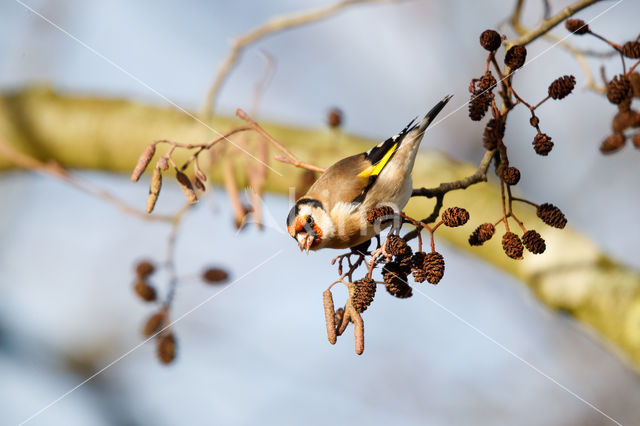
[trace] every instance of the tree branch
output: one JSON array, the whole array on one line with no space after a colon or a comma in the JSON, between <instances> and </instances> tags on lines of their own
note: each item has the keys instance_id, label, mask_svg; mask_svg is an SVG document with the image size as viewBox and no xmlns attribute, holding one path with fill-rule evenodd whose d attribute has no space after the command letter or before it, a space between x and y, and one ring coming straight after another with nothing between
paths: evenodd
<instances>
[{"instance_id":1,"label":"tree branch","mask_svg":"<svg viewBox=\"0 0 640 426\"><path fill-rule=\"evenodd\" d=\"M17 166L27 170L34 171L62 181L86 193L101 199L113 205L125 213L130 214L142 219L155 221L172 222L175 216L157 215L149 215L144 211L131 206L108 191L92 185L79 179L60 166L55 160L44 162L16 150L6 142L0 138L0 154Z\"/></svg>"},{"instance_id":2,"label":"tree branch","mask_svg":"<svg viewBox=\"0 0 640 426\"><path fill-rule=\"evenodd\" d=\"M515 45L525 45L542 36L564 20L585 8L601 0L579 0L563 9L555 15L545 20L536 28L522 35L516 39L505 41L505 50L506 50ZM516 7L512 16L511 23L514 28L519 25L519 17L523 2L523 0L517 0Z\"/></svg>"},{"instance_id":3,"label":"tree branch","mask_svg":"<svg viewBox=\"0 0 640 426\"><path fill-rule=\"evenodd\" d=\"M350 6L363 3L385 2L398 0L345 0L326 7L304 12L291 14L273 18L246 33L235 38L232 42L231 47L226 56L219 66L218 70L207 92L205 99L201 108L200 114L203 119L209 119L212 113L214 103L221 88L229 73L235 65L243 50L263 37L282 31L325 19Z\"/></svg>"}]
</instances>

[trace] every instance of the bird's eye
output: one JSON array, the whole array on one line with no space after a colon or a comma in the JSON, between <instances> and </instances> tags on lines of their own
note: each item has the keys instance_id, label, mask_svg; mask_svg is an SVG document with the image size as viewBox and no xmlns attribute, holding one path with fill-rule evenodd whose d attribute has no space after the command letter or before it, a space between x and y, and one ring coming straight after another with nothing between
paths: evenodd
<instances>
[{"instance_id":1,"label":"bird's eye","mask_svg":"<svg viewBox=\"0 0 640 426\"><path fill-rule=\"evenodd\" d=\"M311 223L312 225L314 221L313 219L309 214L306 218L306 223L311 225Z\"/></svg>"}]
</instances>

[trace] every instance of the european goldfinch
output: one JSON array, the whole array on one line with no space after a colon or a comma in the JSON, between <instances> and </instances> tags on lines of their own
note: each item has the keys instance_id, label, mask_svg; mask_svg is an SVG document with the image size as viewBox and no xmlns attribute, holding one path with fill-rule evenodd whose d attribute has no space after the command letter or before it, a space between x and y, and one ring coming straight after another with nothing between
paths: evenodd
<instances>
[{"instance_id":1,"label":"european goldfinch","mask_svg":"<svg viewBox=\"0 0 640 426\"><path fill-rule=\"evenodd\" d=\"M344 249L356 246L369 240L378 234L381 229L380 225L375 226L366 220L367 212L376 207L384 205L390 206L396 211L401 211L409 200L412 192L412 183L411 174L417 152L425 130L452 96L446 96L431 109L419 123L414 124L415 118L400 133L379 144L368 151L342 159L327 169L310 188L305 195L298 199L287 218L287 231L298 243L301 250L316 250L324 248Z\"/></svg>"}]
</instances>

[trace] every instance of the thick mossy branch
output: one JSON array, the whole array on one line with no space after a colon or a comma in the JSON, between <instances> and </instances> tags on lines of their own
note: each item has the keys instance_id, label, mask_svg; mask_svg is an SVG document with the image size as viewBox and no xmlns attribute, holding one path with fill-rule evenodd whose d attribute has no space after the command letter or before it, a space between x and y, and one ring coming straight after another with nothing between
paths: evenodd
<instances>
[{"instance_id":1,"label":"thick mossy branch","mask_svg":"<svg viewBox=\"0 0 640 426\"><path fill-rule=\"evenodd\" d=\"M470 247L467 240L469 235L480 223L480 219L493 212L501 205L499 187L490 182L469 186L465 191L449 191L444 200L444 206L464 205L472 219L464 227L441 230L441 236L462 249L472 252L527 284L542 301L553 308L569 312L579 320L591 325L632 359L635 366L640 368L640 273L607 258L594 243L573 229L557 230L542 224L536 227L548 243L547 252L538 256L529 256L523 261L514 261L504 256L499 238L494 238L480 247ZM52 159L64 167L130 173L143 149L154 140L166 139L200 143L216 137L209 129L177 110L143 105L129 101L59 95L46 88L33 88L0 96L0 138L8 142L15 149L44 161ZM302 160L309 160L323 168L345 156L366 150L378 142L328 130L313 130L261 123L267 131ZM476 174L478 165L457 162L441 154L421 153L417 158L413 175L415 187L436 188L441 182L451 182ZM303 172L290 165L273 160L268 164L279 173L270 173L266 183L266 190L286 194ZM405 211L412 217L425 217L433 210L434 200L419 196L410 202ZM245 124L236 118L215 117L210 124L221 133ZM539 223L534 207L519 214L520 219L528 223ZM221 183L223 168L214 166L210 179ZM138 184L140 188L140 208L144 207L147 185ZM13 167L10 161L0 155L0 170ZM245 161L239 154L233 158Z\"/></svg>"}]
</instances>

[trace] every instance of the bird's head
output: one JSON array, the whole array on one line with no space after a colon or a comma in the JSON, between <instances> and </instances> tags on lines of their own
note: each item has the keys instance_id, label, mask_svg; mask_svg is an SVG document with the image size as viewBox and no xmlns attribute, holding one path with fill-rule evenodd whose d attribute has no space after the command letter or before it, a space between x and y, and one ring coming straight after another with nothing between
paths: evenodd
<instances>
[{"instance_id":1,"label":"bird's head","mask_svg":"<svg viewBox=\"0 0 640 426\"><path fill-rule=\"evenodd\" d=\"M321 247L323 240L326 236L327 229L326 222L330 220L321 202L317 200L308 198L303 198L297 202L290 212L287 218L287 229L289 233L297 242L301 251L315 250Z\"/></svg>"}]
</instances>

